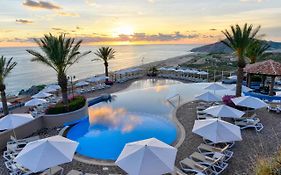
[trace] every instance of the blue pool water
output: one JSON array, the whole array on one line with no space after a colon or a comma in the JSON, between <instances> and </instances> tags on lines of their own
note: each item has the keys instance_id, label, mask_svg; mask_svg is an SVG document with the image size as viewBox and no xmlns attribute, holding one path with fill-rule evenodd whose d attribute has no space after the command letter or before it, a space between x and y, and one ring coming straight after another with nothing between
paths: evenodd
<instances>
[{"instance_id":1,"label":"blue pool water","mask_svg":"<svg viewBox=\"0 0 281 175\"><path fill-rule=\"evenodd\" d=\"M116 160L121 152L123 148L126 143L150 138L154 137L165 142L171 145L176 138L176 129L173 124L158 117L141 114L128 114L126 115L131 115L133 121L129 121L118 126L110 126L103 124L98 123L91 125L88 119L86 119L81 122L73 127L68 133L68 138L79 141L79 146L77 150L78 153L85 156L97 159L112 160ZM127 121L131 119L126 118Z\"/></svg>"},{"instance_id":2,"label":"blue pool water","mask_svg":"<svg viewBox=\"0 0 281 175\"><path fill-rule=\"evenodd\" d=\"M67 134L67 138L80 142L77 151L81 155L92 158L106 160L116 160L126 143L154 137L168 144L172 144L177 139L177 130L175 125L172 120L172 115L173 111L179 104L193 100L195 95L202 93L208 84L206 83L190 84L186 84L171 80L156 80L151 79L147 80L142 80L134 82L130 87L120 92L112 94L113 98L110 102L103 102L89 107L89 116L71 128ZM180 95L172 99L176 94Z\"/></svg>"}]
</instances>

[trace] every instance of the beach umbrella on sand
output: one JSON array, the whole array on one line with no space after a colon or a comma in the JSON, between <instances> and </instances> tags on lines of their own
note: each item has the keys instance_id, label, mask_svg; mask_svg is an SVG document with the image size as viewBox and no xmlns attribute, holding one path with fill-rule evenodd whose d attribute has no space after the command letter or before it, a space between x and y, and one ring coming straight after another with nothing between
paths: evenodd
<instances>
[{"instance_id":1,"label":"beach umbrella on sand","mask_svg":"<svg viewBox=\"0 0 281 175\"><path fill-rule=\"evenodd\" d=\"M130 143L127 143L115 163L126 172L131 175L159 175L172 172L174 171L174 167L177 149L158 140L154 138L149 139Z\"/></svg>"},{"instance_id":2,"label":"beach umbrella on sand","mask_svg":"<svg viewBox=\"0 0 281 175\"><path fill-rule=\"evenodd\" d=\"M233 118L241 118L245 113L234 108L230 107L226 105L219 105L215 106L212 106L204 110L204 112L211 115L216 117Z\"/></svg>"},{"instance_id":3,"label":"beach umbrella on sand","mask_svg":"<svg viewBox=\"0 0 281 175\"><path fill-rule=\"evenodd\" d=\"M43 99L35 98L36 99L32 99L26 102L25 105L25 106L34 107L32 106L37 106L42 104L47 103L47 101Z\"/></svg>"},{"instance_id":4,"label":"beach umbrella on sand","mask_svg":"<svg viewBox=\"0 0 281 175\"><path fill-rule=\"evenodd\" d=\"M242 139L241 135L241 131L240 127L237 126L219 119L207 119L205 120L195 120L195 122L192 132L201 136L206 139L211 141L214 143L221 143L237 141L241 141Z\"/></svg>"},{"instance_id":5,"label":"beach umbrella on sand","mask_svg":"<svg viewBox=\"0 0 281 175\"><path fill-rule=\"evenodd\" d=\"M42 139L28 143L23 149L17 156L14 160L16 163L25 168L33 172L34 173L39 172L52 167L62 164L67 163L72 161L75 152L78 146L78 142L73 141L61 136L55 136L43 139Z\"/></svg>"},{"instance_id":6,"label":"beach umbrella on sand","mask_svg":"<svg viewBox=\"0 0 281 175\"><path fill-rule=\"evenodd\" d=\"M210 92L206 92L204 93L199 95L195 97L196 99L201 100L208 102L212 102L221 101L221 98Z\"/></svg>"},{"instance_id":7,"label":"beach umbrella on sand","mask_svg":"<svg viewBox=\"0 0 281 175\"><path fill-rule=\"evenodd\" d=\"M247 92L252 91L252 89L247 87L243 85L242 86L242 92ZM232 91L236 91L236 85L230 90Z\"/></svg>"},{"instance_id":8,"label":"beach umbrella on sand","mask_svg":"<svg viewBox=\"0 0 281 175\"><path fill-rule=\"evenodd\" d=\"M212 83L205 88L203 89L210 90L214 91L214 95L215 93L215 91L220 90L223 90L228 89L223 86L217 83Z\"/></svg>"},{"instance_id":9,"label":"beach umbrella on sand","mask_svg":"<svg viewBox=\"0 0 281 175\"><path fill-rule=\"evenodd\" d=\"M32 96L32 98L46 98L52 96L52 94L45 92L40 91L40 92Z\"/></svg>"},{"instance_id":10,"label":"beach umbrella on sand","mask_svg":"<svg viewBox=\"0 0 281 175\"><path fill-rule=\"evenodd\" d=\"M79 81L81 82L77 82L75 85L76 87L80 87L89 85L89 83L85 81Z\"/></svg>"},{"instance_id":11,"label":"beach umbrella on sand","mask_svg":"<svg viewBox=\"0 0 281 175\"><path fill-rule=\"evenodd\" d=\"M244 97L240 97L231 99L232 101L235 105L249 108L257 109L264 108L268 106L265 102L257 98L249 96L242 96Z\"/></svg>"},{"instance_id":12,"label":"beach umbrella on sand","mask_svg":"<svg viewBox=\"0 0 281 175\"><path fill-rule=\"evenodd\" d=\"M32 115L30 114L9 114L0 119L0 130L13 129L17 127L33 120L34 119Z\"/></svg>"}]
</instances>

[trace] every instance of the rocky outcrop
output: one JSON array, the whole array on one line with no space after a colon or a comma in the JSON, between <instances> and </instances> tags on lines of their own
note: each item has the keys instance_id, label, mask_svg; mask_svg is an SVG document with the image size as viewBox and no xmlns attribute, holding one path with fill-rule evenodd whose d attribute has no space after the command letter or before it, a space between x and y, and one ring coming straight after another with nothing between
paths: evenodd
<instances>
[{"instance_id":1,"label":"rocky outcrop","mask_svg":"<svg viewBox=\"0 0 281 175\"><path fill-rule=\"evenodd\" d=\"M233 51L224 44L221 42L217 42L212 44L211 44L195 48L190 51L192 52L196 52L213 53L232 53ZM280 42L268 41L267 42L270 46L269 50L280 50L281 48L281 44Z\"/></svg>"},{"instance_id":2,"label":"rocky outcrop","mask_svg":"<svg viewBox=\"0 0 281 175\"><path fill-rule=\"evenodd\" d=\"M40 85L36 86L33 86L26 90L22 89L19 93L18 95L24 95L31 96L37 93L42 90L45 86L46 85Z\"/></svg>"}]
</instances>

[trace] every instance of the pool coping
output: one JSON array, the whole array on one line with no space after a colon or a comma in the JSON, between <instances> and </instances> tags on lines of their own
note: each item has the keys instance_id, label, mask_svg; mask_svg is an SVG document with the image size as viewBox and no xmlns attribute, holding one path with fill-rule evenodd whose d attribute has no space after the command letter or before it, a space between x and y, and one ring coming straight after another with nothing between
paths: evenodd
<instances>
[{"instance_id":1,"label":"pool coping","mask_svg":"<svg viewBox=\"0 0 281 175\"><path fill-rule=\"evenodd\" d=\"M172 145L173 146L176 148L179 148L185 140L186 134L185 130L183 126L179 121L177 118L177 112L180 107L187 103L186 101L175 108L173 109L172 114L172 121L176 124L177 132L177 138ZM91 158L75 153L73 159L82 163L84 163L92 165L107 166L117 166L114 161L107 160L103 160ZM59 134L63 136L66 136L67 131L72 127L70 126L65 126L60 132Z\"/></svg>"}]
</instances>

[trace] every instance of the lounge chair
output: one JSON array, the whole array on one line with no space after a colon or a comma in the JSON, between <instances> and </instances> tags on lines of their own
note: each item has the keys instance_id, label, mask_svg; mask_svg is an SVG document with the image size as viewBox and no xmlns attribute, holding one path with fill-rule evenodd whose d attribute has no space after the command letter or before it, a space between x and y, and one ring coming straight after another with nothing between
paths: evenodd
<instances>
[{"instance_id":1,"label":"lounge chair","mask_svg":"<svg viewBox=\"0 0 281 175\"><path fill-rule=\"evenodd\" d=\"M239 121L235 121L235 125L239 126L241 129L254 128L255 128L256 131L259 132L263 129L263 126L261 122L260 124L260 119L256 118L252 119L248 119Z\"/></svg>"},{"instance_id":2,"label":"lounge chair","mask_svg":"<svg viewBox=\"0 0 281 175\"><path fill-rule=\"evenodd\" d=\"M84 174L80 171L76 170L72 170L68 172L67 175L82 175Z\"/></svg>"},{"instance_id":3,"label":"lounge chair","mask_svg":"<svg viewBox=\"0 0 281 175\"><path fill-rule=\"evenodd\" d=\"M224 157L224 161L228 161L233 155L233 152L229 150L228 151L229 146L225 146L224 148L220 148L212 146L205 144L200 144L198 147L198 151L203 154L206 155L211 156L209 155L215 156L215 153L219 153L224 154L225 158Z\"/></svg>"},{"instance_id":4,"label":"lounge chair","mask_svg":"<svg viewBox=\"0 0 281 175\"><path fill-rule=\"evenodd\" d=\"M64 169L62 167L58 166L54 167L53 167L44 171L45 172L40 173L40 175L63 175Z\"/></svg>"},{"instance_id":5,"label":"lounge chair","mask_svg":"<svg viewBox=\"0 0 281 175\"><path fill-rule=\"evenodd\" d=\"M233 142L216 143L213 143L213 142L207 139L205 139L203 138L204 143L209 145L217 147L221 147L222 146L223 147L228 146L228 148L232 148L235 144L234 140Z\"/></svg>"},{"instance_id":6,"label":"lounge chair","mask_svg":"<svg viewBox=\"0 0 281 175\"><path fill-rule=\"evenodd\" d=\"M180 161L180 165L182 170L186 173L196 173L197 175L201 174L199 175L216 175L218 174L214 172L210 169L211 168L204 165L199 164L201 163L196 162L193 160L189 158L185 158L184 160Z\"/></svg>"},{"instance_id":7,"label":"lounge chair","mask_svg":"<svg viewBox=\"0 0 281 175\"><path fill-rule=\"evenodd\" d=\"M3 154L3 158L7 161L13 160L18 154L20 152L16 152L4 151Z\"/></svg>"},{"instance_id":8,"label":"lounge chair","mask_svg":"<svg viewBox=\"0 0 281 175\"><path fill-rule=\"evenodd\" d=\"M200 120L211 119L215 118L211 116L212 115L204 114L197 114L197 119Z\"/></svg>"},{"instance_id":9,"label":"lounge chair","mask_svg":"<svg viewBox=\"0 0 281 175\"><path fill-rule=\"evenodd\" d=\"M267 107L267 110L270 112L275 112L280 113L280 103L269 103Z\"/></svg>"},{"instance_id":10,"label":"lounge chair","mask_svg":"<svg viewBox=\"0 0 281 175\"><path fill-rule=\"evenodd\" d=\"M32 172L22 167L12 160L11 160L4 162L5 165L8 170L9 170L9 174L12 175L28 175L33 174Z\"/></svg>"},{"instance_id":11,"label":"lounge chair","mask_svg":"<svg viewBox=\"0 0 281 175\"><path fill-rule=\"evenodd\" d=\"M10 137L11 141L9 141L8 140L7 145L11 144L20 143L26 143L26 144L33 141L39 140L41 138L39 136L35 136L22 139L16 139L15 137L11 136Z\"/></svg>"},{"instance_id":12,"label":"lounge chair","mask_svg":"<svg viewBox=\"0 0 281 175\"><path fill-rule=\"evenodd\" d=\"M218 153L219 155L215 154L218 156L214 157L210 157L197 152L195 152L190 155L190 158L195 161L199 161L203 164L207 166L211 166L213 171L218 173L219 174L227 168L228 164L224 162L223 163L224 157L224 155L220 153Z\"/></svg>"},{"instance_id":13,"label":"lounge chair","mask_svg":"<svg viewBox=\"0 0 281 175\"><path fill-rule=\"evenodd\" d=\"M7 151L12 152L19 152L25 147L27 143L22 142L22 143L7 144Z\"/></svg>"}]
</instances>

